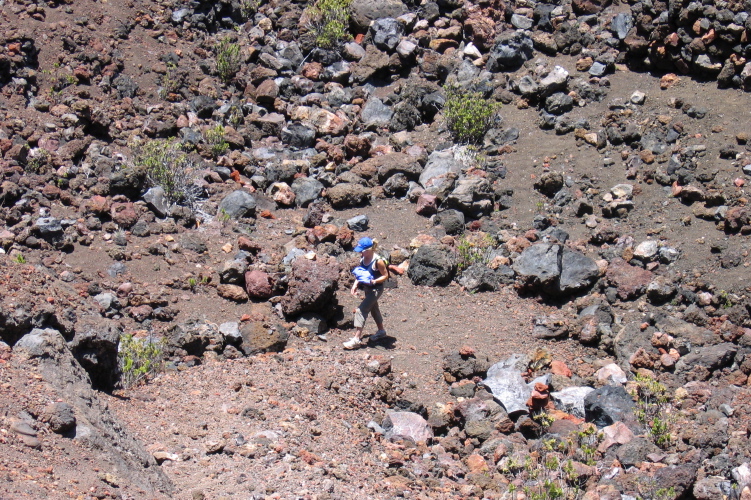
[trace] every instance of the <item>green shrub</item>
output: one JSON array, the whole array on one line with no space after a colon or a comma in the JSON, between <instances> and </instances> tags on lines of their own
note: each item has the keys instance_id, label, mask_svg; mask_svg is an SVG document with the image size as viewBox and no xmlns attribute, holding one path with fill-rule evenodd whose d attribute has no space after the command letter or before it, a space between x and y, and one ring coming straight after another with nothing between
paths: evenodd
<instances>
[{"instance_id":1,"label":"green shrub","mask_svg":"<svg viewBox=\"0 0 751 500\"><path fill-rule=\"evenodd\" d=\"M21 264L25 264L27 261L23 254L19 252L20 253L16 253L13 259L16 263Z\"/></svg>"},{"instance_id":2,"label":"green shrub","mask_svg":"<svg viewBox=\"0 0 751 500\"><path fill-rule=\"evenodd\" d=\"M133 145L134 156L133 161L134 165L145 168L146 181L150 187L161 187L170 203L177 204L184 204L193 209L197 200L198 192L194 182L196 178L198 167L188 153L185 146L174 138L169 139L159 139L140 142Z\"/></svg>"},{"instance_id":3,"label":"green shrub","mask_svg":"<svg viewBox=\"0 0 751 500\"><path fill-rule=\"evenodd\" d=\"M161 86L158 92L159 96L163 99L168 99L173 94L177 94L183 83L183 76L175 64L169 63L167 65L167 69L165 73L161 78Z\"/></svg>"},{"instance_id":4,"label":"green shrub","mask_svg":"<svg viewBox=\"0 0 751 500\"><path fill-rule=\"evenodd\" d=\"M457 141L461 143L479 143L492 125L499 108L499 104L483 97L482 93L465 91L454 86L446 86L446 100L443 111L447 127Z\"/></svg>"},{"instance_id":5,"label":"green shrub","mask_svg":"<svg viewBox=\"0 0 751 500\"><path fill-rule=\"evenodd\" d=\"M213 157L216 158L222 155L228 150L229 146L225 139L225 130L223 125L217 124L216 126L206 129L203 135L206 142L209 147L210 152Z\"/></svg>"},{"instance_id":6,"label":"green shrub","mask_svg":"<svg viewBox=\"0 0 751 500\"><path fill-rule=\"evenodd\" d=\"M306 13L308 18L308 28L315 36L315 41L317 46L325 49L334 48L344 41L350 38L348 30L350 15L350 6L351 0L317 0L314 4L306 9Z\"/></svg>"},{"instance_id":7,"label":"green shrub","mask_svg":"<svg viewBox=\"0 0 751 500\"><path fill-rule=\"evenodd\" d=\"M260 0L240 0L240 12L243 19L247 20L257 13L258 9L260 5Z\"/></svg>"},{"instance_id":8,"label":"green shrub","mask_svg":"<svg viewBox=\"0 0 751 500\"><path fill-rule=\"evenodd\" d=\"M150 336L143 339L137 338L130 334L125 334L120 340L118 351L118 360L121 376L120 383L123 388L130 388L147 377L162 370L164 349L166 343L164 339L157 340Z\"/></svg>"},{"instance_id":9,"label":"green shrub","mask_svg":"<svg viewBox=\"0 0 751 500\"><path fill-rule=\"evenodd\" d=\"M668 395L666 386L653 378L637 374L634 379L635 385L631 395L637 400L637 409L635 413L640 423L646 427L647 432L654 442L663 449L671 443L670 423L671 419L670 411L672 403Z\"/></svg>"},{"instance_id":10,"label":"green shrub","mask_svg":"<svg viewBox=\"0 0 751 500\"><path fill-rule=\"evenodd\" d=\"M228 82L234 77L239 70L241 65L241 50L239 44L235 43L230 37L224 37L219 43L216 52L216 65L218 74L223 81Z\"/></svg>"},{"instance_id":11,"label":"green shrub","mask_svg":"<svg viewBox=\"0 0 751 500\"><path fill-rule=\"evenodd\" d=\"M493 238L486 233L469 233L469 234L461 237L457 245L458 259L458 268L460 272L475 264L488 265L494 244Z\"/></svg>"}]
</instances>

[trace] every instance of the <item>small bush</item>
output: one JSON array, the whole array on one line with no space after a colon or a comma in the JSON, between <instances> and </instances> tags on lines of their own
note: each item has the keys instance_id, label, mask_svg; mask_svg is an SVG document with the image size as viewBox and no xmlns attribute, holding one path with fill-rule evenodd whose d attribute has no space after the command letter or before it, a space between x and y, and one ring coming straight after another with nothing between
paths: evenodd
<instances>
[{"instance_id":1,"label":"small bush","mask_svg":"<svg viewBox=\"0 0 751 500\"><path fill-rule=\"evenodd\" d=\"M236 75L240 68L241 64L241 50L239 44L233 42L231 38L226 37L220 41L216 51L216 65L218 74L223 81L228 82Z\"/></svg>"},{"instance_id":2,"label":"small bush","mask_svg":"<svg viewBox=\"0 0 751 500\"><path fill-rule=\"evenodd\" d=\"M481 142L485 134L491 127L498 111L499 104L483 97L482 93L465 91L454 86L447 86L446 91L446 100L443 111L447 126L449 130L457 141L463 143L477 143Z\"/></svg>"},{"instance_id":3,"label":"small bush","mask_svg":"<svg viewBox=\"0 0 751 500\"><path fill-rule=\"evenodd\" d=\"M168 100L173 99L175 94L178 92L183 84L183 76L176 66L171 63L167 65L167 69L165 73L161 78L161 86L158 91L160 98Z\"/></svg>"},{"instance_id":4,"label":"small bush","mask_svg":"<svg viewBox=\"0 0 751 500\"><path fill-rule=\"evenodd\" d=\"M152 140L136 143L133 147L134 152L133 163L137 166L145 168L146 180L150 187L158 186L162 188L169 202L175 204L184 204L193 210L197 200L199 191L194 182L197 174L197 166L188 153L185 146L173 138Z\"/></svg>"},{"instance_id":5,"label":"small bush","mask_svg":"<svg viewBox=\"0 0 751 500\"><path fill-rule=\"evenodd\" d=\"M458 267L460 272L474 264L481 264L486 265L489 263L494 243L492 237L485 233L471 233L461 237L458 243L457 249L458 255Z\"/></svg>"},{"instance_id":6,"label":"small bush","mask_svg":"<svg viewBox=\"0 0 751 500\"><path fill-rule=\"evenodd\" d=\"M143 380L147 377L161 371L163 363L163 356L165 343L164 339L157 340L150 336L144 339L135 338L133 335L128 334L121 337L118 352L118 360L121 376L120 382L122 387L128 389Z\"/></svg>"},{"instance_id":7,"label":"small bush","mask_svg":"<svg viewBox=\"0 0 751 500\"><path fill-rule=\"evenodd\" d=\"M221 124L217 124L216 126L206 129L203 135L206 142L209 148L211 155L215 158L219 157L227 151L229 147L228 143L225 140L225 129Z\"/></svg>"},{"instance_id":8,"label":"small bush","mask_svg":"<svg viewBox=\"0 0 751 500\"><path fill-rule=\"evenodd\" d=\"M670 431L670 426L672 415L670 415L671 401L668 395L666 386L653 378L637 374L634 379L635 386L630 393L637 401L636 415L640 423L645 426L649 435L655 443L662 448L668 447L672 439Z\"/></svg>"},{"instance_id":9,"label":"small bush","mask_svg":"<svg viewBox=\"0 0 751 500\"><path fill-rule=\"evenodd\" d=\"M252 16L256 14L260 5L260 0L240 0L240 12L243 19L246 20L250 19Z\"/></svg>"},{"instance_id":10,"label":"small bush","mask_svg":"<svg viewBox=\"0 0 751 500\"><path fill-rule=\"evenodd\" d=\"M350 16L350 6L351 0L317 0L314 4L306 9L306 13L309 20L308 25L308 29L315 34L316 45L321 48L327 49L334 48L344 41L350 38L348 31Z\"/></svg>"}]
</instances>

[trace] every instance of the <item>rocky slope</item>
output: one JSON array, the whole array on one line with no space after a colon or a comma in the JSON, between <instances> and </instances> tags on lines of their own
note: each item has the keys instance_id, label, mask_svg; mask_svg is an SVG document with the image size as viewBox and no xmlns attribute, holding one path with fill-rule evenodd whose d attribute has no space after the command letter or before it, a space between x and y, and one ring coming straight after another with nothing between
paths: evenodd
<instances>
[{"instance_id":1,"label":"rocky slope","mask_svg":"<svg viewBox=\"0 0 751 500\"><path fill-rule=\"evenodd\" d=\"M331 48L315 36L315 14L305 2L33 2L0 0L0 40L0 304L0 474L9 498L394 498L552 498L559 493L572 498L751 498L748 432L751 306L746 280L751 224L745 187L751 167L747 128L751 8L746 2L539 2L352 0L345 38ZM395 275L382 300L390 337L353 353L342 351L357 299L349 295L354 242L363 234L377 237ZM458 143L445 117L450 88L501 110L473 147ZM164 355L164 370L129 389L117 353L152 344Z\"/></svg>"}]
</instances>

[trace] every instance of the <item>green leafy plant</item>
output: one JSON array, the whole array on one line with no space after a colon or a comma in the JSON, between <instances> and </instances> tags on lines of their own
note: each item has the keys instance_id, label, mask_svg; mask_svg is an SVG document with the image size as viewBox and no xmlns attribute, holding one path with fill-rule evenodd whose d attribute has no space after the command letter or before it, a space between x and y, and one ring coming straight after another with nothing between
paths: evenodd
<instances>
[{"instance_id":1,"label":"green leafy plant","mask_svg":"<svg viewBox=\"0 0 751 500\"><path fill-rule=\"evenodd\" d=\"M193 209L197 200L199 191L194 182L197 176L198 166L190 156L185 145L173 138L171 139L162 139L150 140L133 145L134 152L133 161L134 165L145 169L146 181L152 187L158 186L162 188L166 197L170 203L182 203Z\"/></svg>"},{"instance_id":2,"label":"green leafy plant","mask_svg":"<svg viewBox=\"0 0 751 500\"><path fill-rule=\"evenodd\" d=\"M204 139L209 147L210 152L215 159L225 153L229 149L229 145L225 140L225 129L223 125L217 124L216 126L208 128L203 132Z\"/></svg>"},{"instance_id":3,"label":"green leafy plant","mask_svg":"<svg viewBox=\"0 0 751 500\"><path fill-rule=\"evenodd\" d=\"M25 264L27 261L25 257L19 252L20 253L16 253L13 259L14 261L15 262L19 264Z\"/></svg>"},{"instance_id":4,"label":"green leafy plant","mask_svg":"<svg viewBox=\"0 0 751 500\"><path fill-rule=\"evenodd\" d=\"M492 238L486 233L471 233L461 237L457 245L458 259L458 266L460 272L474 264L481 264L488 265L494 242Z\"/></svg>"},{"instance_id":5,"label":"green leafy plant","mask_svg":"<svg viewBox=\"0 0 751 500\"><path fill-rule=\"evenodd\" d=\"M230 81L236 74L239 70L241 65L241 47L229 37L225 37L218 44L216 52L216 65L217 71L221 79L226 82Z\"/></svg>"},{"instance_id":6,"label":"green leafy plant","mask_svg":"<svg viewBox=\"0 0 751 500\"><path fill-rule=\"evenodd\" d=\"M224 223L228 222L231 218L231 216L223 207L219 212L217 216L217 218L220 222Z\"/></svg>"},{"instance_id":7,"label":"green leafy plant","mask_svg":"<svg viewBox=\"0 0 751 500\"><path fill-rule=\"evenodd\" d=\"M480 143L492 125L500 106L497 102L486 99L480 92L470 92L451 85L444 87L446 93L446 99L443 111L446 124L456 141L463 143Z\"/></svg>"},{"instance_id":8,"label":"green leafy plant","mask_svg":"<svg viewBox=\"0 0 751 500\"><path fill-rule=\"evenodd\" d=\"M168 63L166 72L161 78L161 86L158 91L159 95L162 99L169 99L172 95L177 93L180 89L182 84L182 77L176 65L172 63Z\"/></svg>"},{"instance_id":9,"label":"green leafy plant","mask_svg":"<svg viewBox=\"0 0 751 500\"><path fill-rule=\"evenodd\" d=\"M314 4L306 9L306 13L308 20L308 28L315 36L315 42L318 47L326 49L334 48L344 41L349 39L348 27L350 18L350 6L351 0L317 0Z\"/></svg>"},{"instance_id":10,"label":"green leafy plant","mask_svg":"<svg viewBox=\"0 0 751 500\"><path fill-rule=\"evenodd\" d=\"M719 302L720 307L724 309L728 309L733 307L733 303L729 293L725 290L720 290L717 294L717 298Z\"/></svg>"},{"instance_id":11,"label":"green leafy plant","mask_svg":"<svg viewBox=\"0 0 751 500\"><path fill-rule=\"evenodd\" d=\"M260 0L240 0L240 12L243 19L246 20L250 18L257 13L258 9L260 5Z\"/></svg>"},{"instance_id":12,"label":"green leafy plant","mask_svg":"<svg viewBox=\"0 0 751 500\"><path fill-rule=\"evenodd\" d=\"M670 417L671 401L665 385L651 377L638 374L634 377L635 387L632 391L632 396L637 400L637 409L635 413L639 422L645 426L648 434L657 445L665 449L672 439L670 431Z\"/></svg>"},{"instance_id":13,"label":"green leafy plant","mask_svg":"<svg viewBox=\"0 0 751 500\"><path fill-rule=\"evenodd\" d=\"M147 338L139 339L130 334L125 334L120 340L118 351L118 362L121 375L120 382L123 388L129 388L161 370L163 366L164 347L166 343L165 339L155 339L150 334Z\"/></svg>"}]
</instances>

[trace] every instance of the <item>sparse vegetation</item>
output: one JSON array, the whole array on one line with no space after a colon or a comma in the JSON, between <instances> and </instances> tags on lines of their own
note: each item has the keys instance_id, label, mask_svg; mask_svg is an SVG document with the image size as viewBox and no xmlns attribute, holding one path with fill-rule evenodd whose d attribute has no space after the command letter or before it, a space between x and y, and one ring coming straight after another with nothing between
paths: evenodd
<instances>
[{"instance_id":1,"label":"sparse vegetation","mask_svg":"<svg viewBox=\"0 0 751 500\"><path fill-rule=\"evenodd\" d=\"M223 125L217 124L216 126L208 128L204 131L203 136L206 143L213 158L217 158L223 154L228 150L229 145L225 140L225 130Z\"/></svg>"},{"instance_id":2,"label":"sparse vegetation","mask_svg":"<svg viewBox=\"0 0 751 500\"><path fill-rule=\"evenodd\" d=\"M216 52L216 66L219 77L226 82L230 81L238 72L242 63L241 56L241 49L239 44L235 42L229 37L224 37L219 43Z\"/></svg>"},{"instance_id":3,"label":"sparse vegetation","mask_svg":"<svg viewBox=\"0 0 751 500\"><path fill-rule=\"evenodd\" d=\"M350 16L350 6L351 0L317 0L314 4L306 9L306 13L308 18L308 29L315 34L315 42L318 47L326 49L334 48L344 41L350 38L348 31Z\"/></svg>"},{"instance_id":4,"label":"sparse vegetation","mask_svg":"<svg viewBox=\"0 0 751 500\"><path fill-rule=\"evenodd\" d=\"M40 148L36 148L31 150L28 156L25 171L35 174L42 173L44 169L47 165L50 158L49 153L45 150Z\"/></svg>"},{"instance_id":5,"label":"sparse vegetation","mask_svg":"<svg viewBox=\"0 0 751 500\"><path fill-rule=\"evenodd\" d=\"M666 386L653 378L637 374L634 379L634 387L630 393L637 401L638 408L636 414L638 419L646 428L648 434L659 447L666 448L673 438L670 432L670 419L671 401L668 395Z\"/></svg>"},{"instance_id":6,"label":"sparse vegetation","mask_svg":"<svg viewBox=\"0 0 751 500\"><path fill-rule=\"evenodd\" d=\"M19 264L24 264L27 262L26 259L23 254L19 252L18 254L17 252L13 258L14 262L18 263Z\"/></svg>"},{"instance_id":7,"label":"sparse vegetation","mask_svg":"<svg viewBox=\"0 0 751 500\"><path fill-rule=\"evenodd\" d=\"M260 0L240 0L240 9L241 15L244 20L247 20L257 13L258 9L260 5Z\"/></svg>"},{"instance_id":8,"label":"sparse vegetation","mask_svg":"<svg viewBox=\"0 0 751 500\"><path fill-rule=\"evenodd\" d=\"M120 381L123 388L129 388L158 372L162 369L165 339L156 339L150 335L142 339L128 334L121 337L118 352L118 362L121 376Z\"/></svg>"},{"instance_id":9,"label":"sparse vegetation","mask_svg":"<svg viewBox=\"0 0 751 500\"><path fill-rule=\"evenodd\" d=\"M443 111L447 126L456 141L463 143L477 144L482 141L486 133L491 127L499 108L499 104L494 101L485 98L481 93L467 91L451 85L445 87L446 99Z\"/></svg>"},{"instance_id":10,"label":"sparse vegetation","mask_svg":"<svg viewBox=\"0 0 751 500\"><path fill-rule=\"evenodd\" d=\"M193 210L198 196L198 190L194 183L197 170L197 166L188 153L185 146L174 139L164 139L150 140L136 144L133 148L134 152L133 163L137 166L144 167L146 171L146 180L149 185L161 187L170 203L184 204Z\"/></svg>"},{"instance_id":11,"label":"sparse vegetation","mask_svg":"<svg viewBox=\"0 0 751 500\"><path fill-rule=\"evenodd\" d=\"M167 64L167 71L161 78L161 86L159 89L159 96L163 99L170 100L172 96L180 90L181 84L181 77L176 65L171 63Z\"/></svg>"},{"instance_id":12,"label":"sparse vegetation","mask_svg":"<svg viewBox=\"0 0 751 500\"><path fill-rule=\"evenodd\" d=\"M457 246L458 258L458 266L460 272L474 264L488 264L490 259L490 255L493 248L494 241L487 233L470 233L460 238Z\"/></svg>"}]
</instances>

